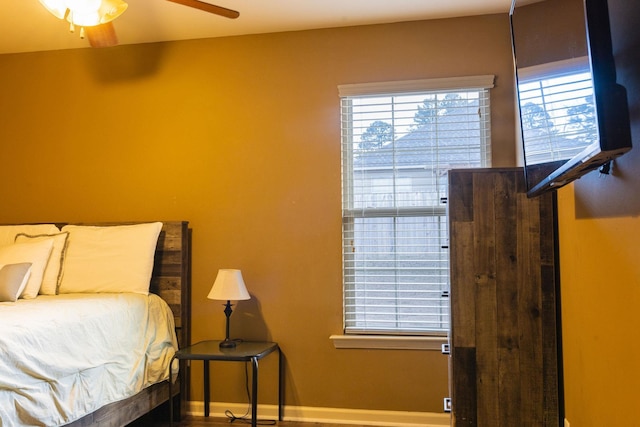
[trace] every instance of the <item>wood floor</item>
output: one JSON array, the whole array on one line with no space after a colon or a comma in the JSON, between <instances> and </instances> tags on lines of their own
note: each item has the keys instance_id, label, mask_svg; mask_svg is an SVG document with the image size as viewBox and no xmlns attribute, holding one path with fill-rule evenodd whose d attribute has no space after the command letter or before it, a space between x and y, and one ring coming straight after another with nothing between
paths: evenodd
<instances>
[{"instance_id":1,"label":"wood floor","mask_svg":"<svg viewBox=\"0 0 640 427\"><path fill-rule=\"evenodd\" d=\"M241 426L250 426L250 420L238 419L232 422L227 418L213 417L189 417L184 417L182 421L173 423L173 427L218 427ZM332 424L324 423L305 422L285 421L279 421L259 420L257 424L259 426L293 427L346 427L343 425ZM169 427L169 422L148 421L140 420L139 422L129 427L147 426L162 427Z\"/></svg>"},{"instance_id":2,"label":"wood floor","mask_svg":"<svg viewBox=\"0 0 640 427\"><path fill-rule=\"evenodd\" d=\"M184 416L180 422L173 422L171 427L235 427L250 426L250 420L243 418L236 418L232 420L225 417L220 417ZM153 412L130 424L126 427L170 427L168 411L164 407L160 407ZM335 424L311 422L283 421L277 421L273 419L259 419L257 423L259 427L269 426L284 427L354 427L340 424Z\"/></svg>"},{"instance_id":3,"label":"wood floor","mask_svg":"<svg viewBox=\"0 0 640 427\"><path fill-rule=\"evenodd\" d=\"M223 418L187 417L179 423L173 423L173 427L218 427L241 426L250 426L251 422L247 420L236 419L232 424L229 419ZM258 420L258 426L293 427L341 427L337 424L315 423L304 423L296 421L282 421L272 422L265 420ZM168 427L169 423L164 424L154 424L159 427Z\"/></svg>"},{"instance_id":4,"label":"wood floor","mask_svg":"<svg viewBox=\"0 0 640 427\"><path fill-rule=\"evenodd\" d=\"M189 427L242 427L251 425L250 420L243 418L243 414L234 414L239 418L230 419L225 417L217 416L206 417L200 416L183 416L180 422L169 423L169 415L168 406L163 405L134 422L125 427L171 427ZM257 421L257 427L271 426L282 427L354 427L354 425L335 424L319 422L279 421L272 419L264 418ZM366 425L356 425L355 427L363 427Z\"/></svg>"}]
</instances>

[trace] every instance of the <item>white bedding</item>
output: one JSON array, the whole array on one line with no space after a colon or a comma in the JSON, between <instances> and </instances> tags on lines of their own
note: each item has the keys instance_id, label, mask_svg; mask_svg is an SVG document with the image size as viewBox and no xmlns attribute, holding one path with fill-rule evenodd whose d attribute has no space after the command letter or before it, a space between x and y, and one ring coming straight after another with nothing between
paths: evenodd
<instances>
[{"instance_id":1,"label":"white bedding","mask_svg":"<svg viewBox=\"0 0 640 427\"><path fill-rule=\"evenodd\" d=\"M49 296L41 295L34 299L0 304L0 426L57 426L67 424L105 405L131 396L148 386L167 379L169 364L177 348L173 316L167 304L159 296L128 293L72 294Z\"/></svg>"}]
</instances>

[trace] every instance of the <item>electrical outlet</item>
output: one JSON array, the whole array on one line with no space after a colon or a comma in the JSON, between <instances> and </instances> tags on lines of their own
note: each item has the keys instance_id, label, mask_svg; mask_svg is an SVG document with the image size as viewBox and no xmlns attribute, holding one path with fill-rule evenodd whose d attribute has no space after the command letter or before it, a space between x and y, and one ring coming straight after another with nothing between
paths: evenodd
<instances>
[{"instance_id":1,"label":"electrical outlet","mask_svg":"<svg viewBox=\"0 0 640 427\"><path fill-rule=\"evenodd\" d=\"M565 417L564 422L564 427L570 427L570 423Z\"/></svg>"}]
</instances>

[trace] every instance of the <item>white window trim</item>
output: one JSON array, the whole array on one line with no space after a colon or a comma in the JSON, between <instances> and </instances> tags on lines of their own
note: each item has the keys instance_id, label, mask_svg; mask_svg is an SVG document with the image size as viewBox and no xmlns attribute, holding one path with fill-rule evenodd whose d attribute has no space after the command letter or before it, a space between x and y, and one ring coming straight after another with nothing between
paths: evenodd
<instances>
[{"instance_id":1,"label":"white window trim","mask_svg":"<svg viewBox=\"0 0 640 427\"><path fill-rule=\"evenodd\" d=\"M427 79L368 83L350 84L338 85L339 97L358 96L389 94L396 94L420 92L427 90L451 90L463 88L466 90L472 90L476 88L488 89L494 87L495 75L482 75L478 76L473 76Z\"/></svg>"},{"instance_id":2,"label":"white window trim","mask_svg":"<svg viewBox=\"0 0 640 427\"><path fill-rule=\"evenodd\" d=\"M333 344L336 349L381 349L414 350L442 351L442 344L448 344L448 338L445 336L417 336L403 335L363 335L349 334L347 335L331 335L330 338Z\"/></svg>"}]
</instances>

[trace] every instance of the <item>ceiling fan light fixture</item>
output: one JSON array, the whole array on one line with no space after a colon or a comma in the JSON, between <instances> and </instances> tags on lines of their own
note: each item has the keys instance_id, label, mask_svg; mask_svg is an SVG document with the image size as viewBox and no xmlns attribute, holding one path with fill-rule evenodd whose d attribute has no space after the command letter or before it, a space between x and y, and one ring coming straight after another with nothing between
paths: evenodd
<instances>
[{"instance_id":1,"label":"ceiling fan light fixture","mask_svg":"<svg viewBox=\"0 0 640 427\"><path fill-rule=\"evenodd\" d=\"M127 3L121 0L39 0L42 5L51 13L59 19L66 19L72 26L75 25L83 27L88 26L94 26L110 22L122 14L128 7Z\"/></svg>"},{"instance_id":2,"label":"ceiling fan light fixture","mask_svg":"<svg viewBox=\"0 0 640 427\"><path fill-rule=\"evenodd\" d=\"M82 39L86 35L92 47L109 47L118 45L118 41L112 21L121 15L128 8L128 4L122 0L38 0L48 11L59 19L68 21L70 32L74 32L76 26L80 27L80 35ZM234 19L239 17L239 12L199 0L168 0L172 2L228 18Z\"/></svg>"}]
</instances>

